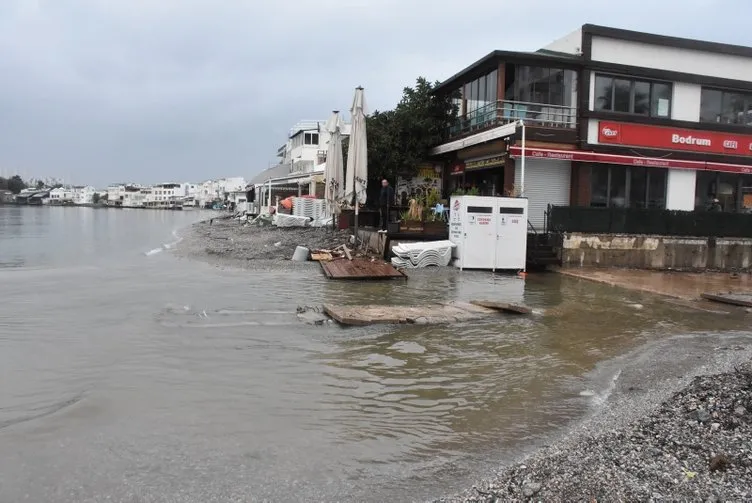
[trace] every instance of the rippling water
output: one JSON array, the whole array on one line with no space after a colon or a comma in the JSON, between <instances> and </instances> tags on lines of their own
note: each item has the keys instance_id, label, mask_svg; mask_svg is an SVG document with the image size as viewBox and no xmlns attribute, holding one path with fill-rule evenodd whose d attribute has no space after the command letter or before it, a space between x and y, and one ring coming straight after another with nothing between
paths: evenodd
<instances>
[{"instance_id":1,"label":"rippling water","mask_svg":"<svg viewBox=\"0 0 752 503\"><path fill-rule=\"evenodd\" d=\"M430 498L457 490L591 410L604 398L618 369L603 364L643 343L671 335L743 327L743 319L687 311L650 297L552 275L529 275L528 280L453 270L414 271L407 283L342 283L325 280L317 267L247 271L177 258L168 250L198 213L49 208L0 207L0 452L0 501L187 501L318 500L399 501ZM296 319L296 306L329 302L411 304L473 297L524 302L536 309L534 317L505 317L444 327L411 326L344 329L334 325L309 326Z\"/></svg>"}]
</instances>

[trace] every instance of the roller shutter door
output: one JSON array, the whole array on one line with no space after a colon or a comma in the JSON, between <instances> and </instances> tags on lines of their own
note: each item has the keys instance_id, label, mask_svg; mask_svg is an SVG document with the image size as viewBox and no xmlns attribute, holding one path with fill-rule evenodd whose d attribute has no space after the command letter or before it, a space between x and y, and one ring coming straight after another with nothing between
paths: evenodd
<instances>
[{"instance_id":1,"label":"roller shutter door","mask_svg":"<svg viewBox=\"0 0 752 503\"><path fill-rule=\"evenodd\" d=\"M559 160L544 160L527 158L525 168L525 194L529 201L528 220L538 232L544 231L545 212L549 204L568 206L570 201L571 162ZM520 158L515 161L515 187L519 189L521 182Z\"/></svg>"}]
</instances>

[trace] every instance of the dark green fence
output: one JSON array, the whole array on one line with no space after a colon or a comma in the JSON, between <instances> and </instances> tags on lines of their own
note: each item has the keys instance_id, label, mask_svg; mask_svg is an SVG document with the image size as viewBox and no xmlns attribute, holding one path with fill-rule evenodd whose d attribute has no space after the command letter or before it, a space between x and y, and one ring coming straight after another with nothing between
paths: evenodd
<instances>
[{"instance_id":1,"label":"dark green fence","mask_svg":"<svg viewBox=\"0 0 752 503\"><path fill-rule=\"evenodd\" d=\"M632 208L600 208L565 206L549 206L547 214L547 230L551 232L571 232L617 234L645 234L679 236L725 237L752 238L752 214L699 211L684 211Z\"/></svg>"}]
</instances>

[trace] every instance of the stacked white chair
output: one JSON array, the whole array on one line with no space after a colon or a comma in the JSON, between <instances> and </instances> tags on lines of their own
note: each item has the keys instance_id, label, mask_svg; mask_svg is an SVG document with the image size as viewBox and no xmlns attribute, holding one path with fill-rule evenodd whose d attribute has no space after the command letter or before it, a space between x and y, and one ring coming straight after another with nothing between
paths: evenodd
<instances>
[{"instance_id":1,"label":"stacked white chair","mask_svg":"<svg viewBox=\"0 0 752 503\"><path fill-rule=\"evenodd\" d=\"M303 198L293 197L292 200L293 204L293 208L292 212L294 216L306 217L315 220L317 220L325 216L325 200L321 199Z\"/></svg>"},{"instance_id":2,"label":"stacked white chair","mask_svg":"<svg viewBox=\"0 0 752 503\"><path fill-rule=\"evenodd\" d=\"M452 259L452 250L456 245L450 241L446 240L436 241L405 244L401 243L392 248L394 256L391 261L393 266L400 268L421 268L431 266L439 266L444 267L449 265Z\"/></svg>"}]
</instances>

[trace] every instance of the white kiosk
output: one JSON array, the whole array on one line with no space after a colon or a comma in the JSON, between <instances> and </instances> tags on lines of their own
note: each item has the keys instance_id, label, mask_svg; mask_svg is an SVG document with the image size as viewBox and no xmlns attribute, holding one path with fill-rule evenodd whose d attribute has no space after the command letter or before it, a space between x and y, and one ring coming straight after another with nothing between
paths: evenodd
<instances>
[{"instance_id":1,"label":"white kiosk","mask_svg":"<svg viewBox=\"0 0 752 503\"><path fill-rule=\"evenodd\" d=\"M522 198L472 196L452 196L450 203L450 224L449 239L457 245L454 249L455 266L461 269L481 269L525 271L526 264L528 199Z\"/></svg>"}]
</instances>

